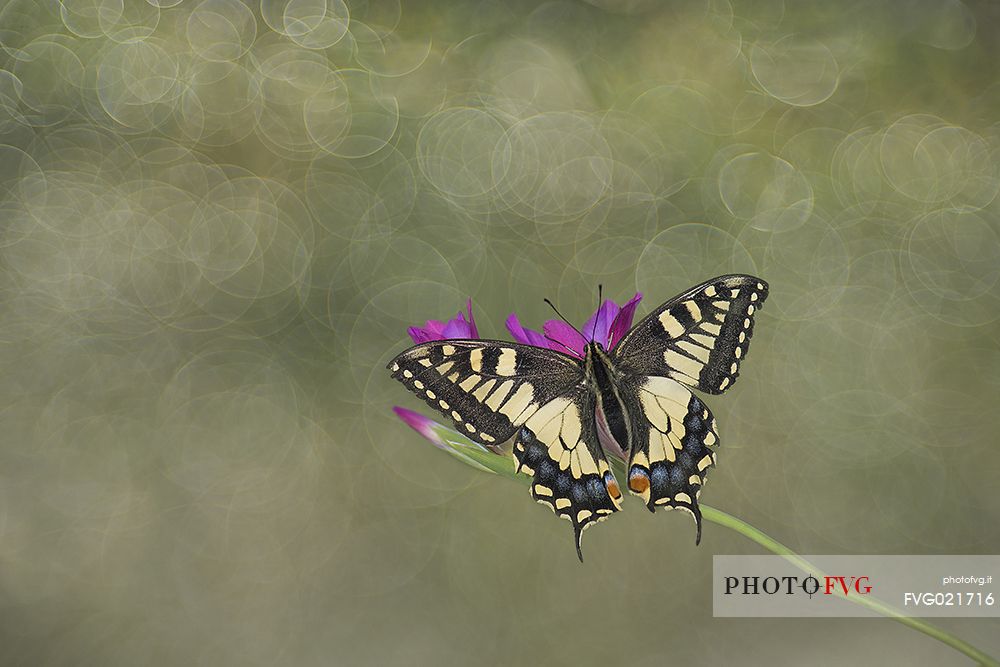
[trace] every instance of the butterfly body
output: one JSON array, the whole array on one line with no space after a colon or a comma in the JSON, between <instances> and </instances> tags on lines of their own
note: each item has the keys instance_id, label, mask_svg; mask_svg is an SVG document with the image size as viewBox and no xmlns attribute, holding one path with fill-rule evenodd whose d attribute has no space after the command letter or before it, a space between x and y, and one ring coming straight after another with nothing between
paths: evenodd
<instances>
[{"instance_id":1,"label":"butterfly body","mask_svg":"<svg viewBox=\"0 0 1000 667\"><path fill-rule=\"evenodd\" d=\"M554 350L494 340L441 340L418 345L397 356L389 365L393 376L454 422L461 433L489 447L513 438L513 454L519 471L532 477L531 496L573 524L577 552L582 561L581 536L585 529L621 509L622 491L606 457L627 455L627 489L654 511L658 507L688 511L695 518L699 541L702 522L697 500L709 469L714 465L718 437L710 410L690 389L721 394L736 380L753 332L753 315L769 294L767 283L750 275L729 275L709 280L660 305L606 351L599 342L588 341L581 356Z\"/></svg>"},{"instance_id":2,"label":"butterfly body","mask_svg":"<svg viewBox=\"0 0 1000 667\"><path fill-rule=\"evenodd\" d=\"M598 342L587 343L584 370L587 384L595 395L596 403L595 419L603 420L604 429L613 439L613 449L625 452L630 451L631 431L629 404L634 402L634 390L629 373L618 367L613 359Z\"/></svg>"}]
</instances>

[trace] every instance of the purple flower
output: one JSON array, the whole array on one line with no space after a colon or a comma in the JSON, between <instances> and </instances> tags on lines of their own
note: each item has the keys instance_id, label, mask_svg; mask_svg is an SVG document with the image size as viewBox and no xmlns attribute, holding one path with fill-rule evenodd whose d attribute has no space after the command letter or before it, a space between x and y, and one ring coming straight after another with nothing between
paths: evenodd
<instances>
[{"instance_id":1,"label":"purple flower","mask_svg":"<svg viewBox=\"0 0 1000 667\"><path fill-rule=\"evenodd\" d=\"M446 322L434 320L428 320L423 328L417 327L408 327L408 333L415 344L438 340L453 339L475 339L480 337L472 314L471 298L467 302L468 321L462 312L458 313L456 317Z\"/></svg>"},{"instance_id":2,"label":"purple flower","mask_svg":"<svg viewBox=\"0 0 1000 667\"><path fill-rule=\"evenodd\" d=\"M581 330L587 338L560 320L547 320L543 326L543 333L524 328L515 314L511 314L506 321L507 328L516 341L530 345L565 352L570 351L580 358L585 357L585 347L592 334L592 340L601 344L604 349L611 349L620 341L631 327L637 306L643 295L637 293L621 307L611 300L606 300L586 322Z\"/></svg>"}]
</instances>

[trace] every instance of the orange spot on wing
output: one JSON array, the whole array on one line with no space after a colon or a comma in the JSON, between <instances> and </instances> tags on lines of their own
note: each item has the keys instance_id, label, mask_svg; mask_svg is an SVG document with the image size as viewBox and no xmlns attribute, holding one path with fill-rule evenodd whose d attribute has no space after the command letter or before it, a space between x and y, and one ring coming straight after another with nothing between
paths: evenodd
<instances>
[{"instance_id":1,"label":"orange spot on wing","mask_svg":"<svg viewBox=\"0 0 1000 667\"><path fill-rule=\"evenodd\" d=\"M639 470L635 470L630 473L629 480L629 488L636 493L643 494L650 488L650 480L645 472Z\"/></svg>"},{"instance_id":2,"label":"orange spot on wing","mask_svg":"<svg viewBox=\"0 0 1000 667\"><path fill-rule=\"evenodd\" d=\"M611 478L605 480L605 484L608 491L611 496L616 500L621 498L621 491L615 479Z\"/></svg>"}]
</instances>

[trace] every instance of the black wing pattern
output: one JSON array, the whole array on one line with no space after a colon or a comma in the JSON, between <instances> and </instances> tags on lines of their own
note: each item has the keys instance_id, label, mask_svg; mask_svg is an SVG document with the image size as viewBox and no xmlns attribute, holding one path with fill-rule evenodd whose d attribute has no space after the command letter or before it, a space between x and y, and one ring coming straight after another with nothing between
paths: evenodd
<instances>
[{"instance_id":1,"label":"black wing pattern","mask_svg":"<svg viewBox=\"0 0 1000 667\"><path fill-rule=\"evenodd\" d=\"M639 322L620 342L614 350L615 359L632 372L640 375L668 377L689 386L711 394L722 393L737 380L740 362L747 354L754 327L754 313L762 306L768 295L768 283L758 278L747 275L726 275L707 281L668 301Z\"/></svg>"},{"instance_id":2,"label":"black wing pattern","mask_svg":"<svg viewBox=\"0 0 1000 667\"><path fill-rule=\"evenodd\" d=\"M534 476L530 494L538 502L549 505L558 516L572 522L578 558L583 561L581 543L583 530L609 516L620 509L621 492L600 446L594 421L595 399L593 392L582 386L570 395L558 397L545 405L532 415L521 428L513 448L519 471Z\"/></svg>"},{"instance_id":3,"label":"black wing pattern","mask_svg":"<svg viewBox=\"0 0 1000 667\"><path fill-rule=\"evenodd\" d=\"M471 439L487 446L500 444L513 436L518 427L541 407L556 397L567 394L584 380L578 361L569 356L555 351L496 340L462 340L452 339L419 344L405 351L387 365L393 377L426 401L428 405L452 420L458 430Z\"/></svg>"}]
</instances>

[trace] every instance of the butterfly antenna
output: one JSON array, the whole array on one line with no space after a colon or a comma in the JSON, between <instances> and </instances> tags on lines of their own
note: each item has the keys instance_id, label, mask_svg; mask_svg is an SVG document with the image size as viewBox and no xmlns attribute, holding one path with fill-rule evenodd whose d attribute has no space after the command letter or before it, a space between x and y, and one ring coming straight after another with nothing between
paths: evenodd
<instances>
[{"instance_id":1,"label":"butterfly antenna","mask_svg":"<svg viewBox=\"0 0 1000 667\"><path fill-rule=\"evenodd\" d=\"M599 318L599 314L603 301L603 285L600 283L598 287L599 291L598 306L595 312L595 316L594 321L592 328L592 332L590 340L594 340L596 333L596 329Z\"/></svg>"},{"instance_id":2,"label":"butterfly antenna","mask_svg":"<svg viewBox=\"0 0 1000 667\"><path fill-rule=\"evenodd\" d=\"M563 316L549 299L545 298L544 301L555 312L559 318L582 337L585 336Z\"/></svg>"}]
</instances>

